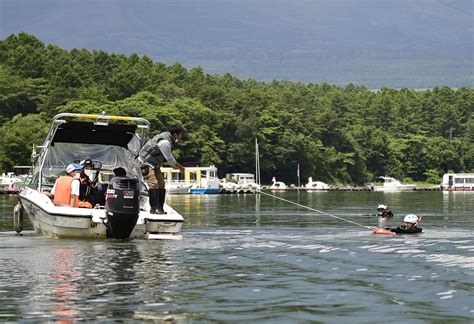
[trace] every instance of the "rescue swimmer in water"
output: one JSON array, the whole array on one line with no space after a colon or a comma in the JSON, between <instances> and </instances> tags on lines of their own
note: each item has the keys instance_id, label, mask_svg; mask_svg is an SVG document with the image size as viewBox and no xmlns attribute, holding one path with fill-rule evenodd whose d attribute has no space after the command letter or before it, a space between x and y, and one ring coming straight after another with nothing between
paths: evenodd
<instances>
[{"instance_id":1,"label":"rescue swimmer in water","mask_svg":"<svg viewBox=\"0 0 474 324\"><path fill-rule=\"evenodd\" d=\"M413 214L409 214L404 217L404 225L399 226L395 228L378 228L373 230L373 234L384 234L388 235L401 234L414 234L422 232L422 228L417 226L422 222L422 216L418 217L417 215Z\"/></svg>"},{"instance_id":2,"label":"rescue swimmer in water","mask_svg":"<svg viewBox=\"0 0 474 324\"><path fill-rule=\"evenodd\" d=\"M387 219L390 218L394 217L394 213L388 208L388 204L384 203L386 204L379 204L377 208L377 210L378 224L379 228L383 228L387 226Z\"/></svg>"},{"instance_id":3,"label":"rescue swimmer in water","mask_svg":"<svg viewBox=\"0 0 474 324\"><path fill-rule=\"evenodd\" d=\"M372 226L367 226L339 216L335 215L319 210L294 202L290 200L267 193L260 191L260 194L293 204L294 205L328 216L359 226L373 230L373 234L383 234L387 235L404 234L408 234L421 233L422 229L418 227L418 226L422 220L421 216L419 217L413 214L409 214L405 216L404 221L405 224L396 228L375 228ZM388 210L385 205L383 210Z\"/></svg>"},{"instance_id":4,"label":"rescue swimmer in water","mask_svg":"<svg viewBox=\"0 0 474 324\"><path fill-rule=\"evenodd\" d=\"M421 223L422 219L422 216L418 217L417 215L413 214L409 214L404 217L404 225L394 228L388 229L391 231L396 233L397 234L409 234L420 233L422 232L422 228L417 226Z\"/></svg>"}]
</instances>

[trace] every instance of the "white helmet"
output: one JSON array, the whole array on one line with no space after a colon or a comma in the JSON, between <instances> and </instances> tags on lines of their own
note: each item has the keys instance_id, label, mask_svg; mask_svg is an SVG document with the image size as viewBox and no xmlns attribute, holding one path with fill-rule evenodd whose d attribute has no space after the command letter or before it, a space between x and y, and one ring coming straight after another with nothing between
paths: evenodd
<instances>
[{"instance_id":1,"label":"white helmet","mask_svg":"<svg viewBox=\"0 0 474 324\"><path fill-rule=\"evenodd\" d=\"M377 208L377 210L383 209L381 210L383 210L387 209L387 205L383 204L379 204Z\"/></svg>"},{"instance_id":2,"label":"white helmet","mask_svg":"<svg viewBox=\"0 0 474 324\"><path fill-rule=\"evenodd\" d=\"M416 224L418 220L418 216L417 216L414 214L409 214L404 217L404 221L405 223L409 223Z\"/></svg>"}]
</instances>

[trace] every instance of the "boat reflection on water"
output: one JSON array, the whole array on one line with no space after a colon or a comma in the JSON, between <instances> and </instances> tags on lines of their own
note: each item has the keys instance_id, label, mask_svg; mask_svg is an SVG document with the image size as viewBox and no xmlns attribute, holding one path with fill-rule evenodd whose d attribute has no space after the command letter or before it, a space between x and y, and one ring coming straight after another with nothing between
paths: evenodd
<instances>
[{"instance_id":1,"label":"boat reflection on water","mask_svg":"<svg viewBox=\"0 0 474 324\"><path fill-rule=\"evenodd\" d=\"M209 194L209 195L206 194L202 195L171 195L166 198L170 204L176 204L175 208L180 211L181 214L186 215L190 215L186 222L186 226L200 225L204 225L209 223L209 218L214 219L215 211L219 204L221 195Z\"/></svg>"},{"instance_id":2,"label":"boat reflection on water","mask_svg":"<svg viewBox=\"0 0 474 324\"><path fill-rule=\"evenodd\" d=\"M53 249L50 258L54 260L48 269L47 282L48 288L39 283L30 295L33 299L45 300L44 291L49 291L47 298L49 302L42 306L49 309L52 316L48 316L48 320L53 320L59 323L70 323L79 321L98 320L97 316L105 311L107 319L122 320L127 319L150 320L163 320L163 316L156 311L156 307L165 307L166 295L169 291L168 284L178 280L181 275L180 271L176 267L171 255L165 255L162 250L162 246L150 244L138 245L134 242L122 242L118 240L102 244L85 243L78 247L62 247ZM138 309L134 306L137 300L141 300L155 308ZM34 312L45 311L41 309Z\"/></svg>"},{"instance_id":3,"label":"boat reflection on water","mask_svg":"<svg viewBox=\"0 0 474 324\"><path fill-rule=\"evenodd\" d=\"M445 190L441 191L442 195L442 202L443 212L448 213L456 213L463 210L465 207L466 201L469 200L474 201L474 191L449 191ZM450 217L446 216L446 220Z\"/></svg>"},{"instance_id":4,"label":"boat reflection on water","mask_svg":"<svg viewBox=\"0 0 474 324\"><path fill-rule=\"evenodd\" d=\"M56 257L49 280L52 284L52 299L51 303L52 313L57 319L57 323L71 323L82 319L79 311L74 308L74 300L77 299L79 287L78 288L78 283L83 277L82 273L77 266L74 251L67 248L58 248L53 251Z\"/></svg>"}]
</instances>

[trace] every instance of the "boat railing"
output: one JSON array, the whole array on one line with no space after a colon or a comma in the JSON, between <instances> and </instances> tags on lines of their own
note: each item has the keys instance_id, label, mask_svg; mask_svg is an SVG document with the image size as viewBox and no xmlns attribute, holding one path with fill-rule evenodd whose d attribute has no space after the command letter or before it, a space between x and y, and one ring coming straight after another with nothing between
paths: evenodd
<instances>
[{"instance_id":1,"label":"boat railing","mask_svg":"<svg viewBox=\"0 0 474 324\"><path fill-rule=\"evenodd\" d=\"M32 156L33 164L38 166L36 168L38 172L38 190L41 190L42 186L44 161L48 150L57 130L59 125L77 120L88 120L93 121L94 125L103 126L108 126L111 121L126 122L130 124L135 125L137 129L140 129L140 134L136 134L140 141L143 141L147 136L151 125L149 121L143 118L139 117L118 116L112 115L108 115L104 112L101 114L91 114L69 113L60 113L52 118L52 125L48 134L42 146L34 146ZM37 154L35 149L41 149L41 153Z\"/></svg>"},{"instance_id":2,"label":"boat railing","mask_svg":"<svg viewBox=\"0 0 474 324\"><path fill-rule=\"evenodd\" d=\"M62 113L57 115L53 117L53 123L63 123L67 121L63 118L89 119L95 120L95 125L102 125L107 126L110 121L123 121L132 122L136 123L138 128L150 128L151 125L149 121L143 118L139 117L118 116L114 115L106 115L104 111L102 114L90 114L68 113Z\"/></svg>"},{"instance_id":3,"label":"boat railing","mask_svg":"<svg viewBox=\"0 0 474 324\"><path fill-rule=\"evenodd\" d=\"M94 124L97 125L105 126L109 125L110 121L124 121L134 123L136 124L137 128L141 129L141 134L140 138L144 139L147 135L151 125L149 121L143 118L137 117L118 116L112 115L106 115L104 111L102 114L91 114L69 113L62 113L54 116L52 120L52 126L43 144L33 147L33 151L32 158L35 154L36 149L48 149L50 142L54 136L58 125L63 124L68 122L68 119L81 119L94 120Z\"/></svg>"}]
</instances>

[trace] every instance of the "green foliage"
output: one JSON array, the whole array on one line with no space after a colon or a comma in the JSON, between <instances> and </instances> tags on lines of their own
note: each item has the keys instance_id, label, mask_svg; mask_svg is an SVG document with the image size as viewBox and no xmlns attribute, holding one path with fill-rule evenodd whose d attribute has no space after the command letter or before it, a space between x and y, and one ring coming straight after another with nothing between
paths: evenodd
<instances>
[{"instance_id":1,"label":"green foliage","mask_svg":"<svg viewBox=\"0 0 474 324\"><path fill-rule=\"evenodd\" d=\"M434 169L430 169L423 173L426 177L426 182L431 183L439 184L442 180L442 176L439 171L440 170Z\"/></svg>"},{"instance_id":2,"label":"green foliage","mask_svg":"<svg viewBox=\"0 0 474 324\"><path fill-rule=\"evenodd\" d=\"M10 171L14 165L31 165L31 155L33 143L37 145L42 144L50 125L47 121L46 123L44 116L40 116L39 114L30 114L26 116L17 115L7 122L3 124L0 130L0 169L3 171Z\"/></svg>"},{"instance_id":3,"label":"green foliage","mask_svg":"<svg viewBox=\"0 0 474 324\"><path fill-rule=\"evenodd\" d=\"M2 122L2 118L7 120L18 114L26 115L27 114L36 112L38 103L40 103L42 94L45 90L45 80L41 79L21 78L11 73L4 66L0 65L0 102L1 112L0 125Z\"/></svg>"},{"instance_id":4,"label":"green foliage","mask_svg":"<svg viewBox=\"0 0 474 324\"><path fill-rule=\"evenodd\" d=\"M161 132L173 124L183 125L187 131L185 138L177 147L176 154L181 162L193 162L203 165L216 164L222 175L227 172L254 172L254 139L259 142L262 179L269 179L273 176L296 184L296 167L300 163L302 180L308 177L328 182L362 184L375 176L388 175L420 181L439 182L439 177L449 170L458 172L474 170L474 124L472 117L474 106L474 90L470 88L453 89L444 87L421 91L406 88L399 90L386 88L376 91L350 84L343 88L328 84L308 84L286 81L261 82L254 80L241 80L228 74L221 75L208 75L199 67L188 70L181 64L166 65L135 54L128 56L81 49L65 50L53 45L45 45L32 35L22 33L0 40L0 167L7 171L15 164L28 164L32 143L40 143L45 135L51 117L60 112L97 113L144 117L152 123L152 135Z\"/></svg>"}]
</instances>

